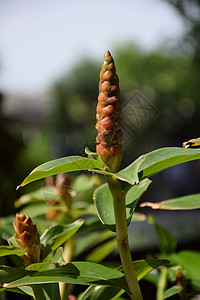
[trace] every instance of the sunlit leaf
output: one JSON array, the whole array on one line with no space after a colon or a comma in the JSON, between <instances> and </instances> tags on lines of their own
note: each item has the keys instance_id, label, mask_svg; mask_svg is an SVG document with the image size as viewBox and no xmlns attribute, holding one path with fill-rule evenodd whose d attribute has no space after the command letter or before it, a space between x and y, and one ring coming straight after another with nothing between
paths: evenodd
<instances>
[{"instance_id":1,"label":"sunlit leaf","mask_svg":"<svg viewBox=\"0 0 200 300\"><path fill-rule=\"evenodd\" d=\"M43 178L61 173L63 173L75 171L86 170L94 168L102 168L104 165L101 161L93 159L86 158L81 156L72 156L68 157L65 157L53 160L45 163L35 168L24 180L21 184L20 186L24 186L29 183Z\"/></svg>"},{"instance_id":2,"label":"sunlit leaf","mask_svg":"<svg viewBox=\"0 0 200 300\"><path fill-rule=\"evenodd\" d=\"M171 199L162 201L157 203L145 202L140 205L142 207L148 206L152 208L152 209L156 209L175 210L186 210L199 209L200 207L200 194L192 194L194 195L189 195L181 197Z\"/></svg>"},{"instance_id":3,"label":"sunlit leaf","mask_svg":"<svg viewBox=\"0 0 200 300\"><path fill-rule=\"evenodd\" d=\"M102 223L106 225L110 230L114 231L116 230L115 223L114 209L113 205L113 201L111 193L107 184L105 184L96 189L96 190L94 194L94 201L97 209L98 215ZM142 195L147 189L151 182L149 179L142 180L138 185L134 185L128 192L126 196L126 212L127 224L130 224L132 217L134 211L138 201Z\"/></svg>"},{"instance_id":4,"label":"sunlit leaf","mask_svg":"<svg viewBox=\"0 0 200 300\"><path fill-rule=\"evenodd\" d=\"M52 270L54 268L55 264L54 262L42 262L40 263L34 263L28 266L27 266L25 270L30 271L42 271L47 269L48 268L49 270L49 266Z\"/></svg>"},{"instance_id":5,"label":"sunlit leaf","mask_svg":"<svg viewBox=\"0 0 200 300\"><path fill-rule=\"evenodd\" d=\"M79 300L110 300L119 299L118 297L124 293L125 291L118 288L109 287L103 286L91 286L80 296Z\"/></svg>"},{"instance_id":6,"label":"sunlit leaf","mask_svg":"<svg viewBox=\"0 0 200 300\"><path fill-rule=\"evenodd\" d=\"M165 289L164 295L164 299L167 299L172 296L178 294L176 293L182 292L180 291L184 288L183 287L179 285L176 285L172 287L166 290Z\"/></svg>"},{"instance_id":7,"label":"sunlit leaf","mask_svg":"<svg viewBox=\"0 0 200 300\"><path fill-rule=\"evenodd\" d=\"M91 169L90 171L96 172L96 173L105 175L110 176L114 176L114 177L119 179L120 180L128 183L132 185L133 185L139 182L138 174L138 170L142 163L146 160L146 156L144 155L142 155L131 164L129 166L122 170L117 173L105 172L107 171Z\"/></svg>"},{"instance_id":8,"label":"sunlit leaf","mask_svg":"<svg viewBox=\"0 0 200 300\"><path fill-rule=\"evenodd\" d=\"M82 294L79 300L84 300L88 299L89 300L110 300L119 299L118 297L123 294L125 290L118 288L109 287L103 286L99 286L95 287L91 286ZM138 281L140 280L150 272L157 267L166 263L166 261L155 259L156 260L152 259L153 260L142 260L133 262L136 273ZM118 269L122 271L122 268Z\"/></svg>"},{"instance_id":9,"label":"sunlit leaf","mask_svg":"<svg viewBox=\"0 0 200 300\"><path fill-rule=\"evenodd\" d=\"M163 148L155 150L146 154L146 159L141 165L139 169L139 179L141 180L147 177L149 177L163 170L176 165L198 159L200 158L200 149L186 149L175 147L171 147L167 148Z\"/></svg>"},{"instance_id":10,"label":"sunlit leaf","mask_svg":"<svg viewBox=\"0 0 200 300\"><path fill-rule=\"evenodd\" d=\"M74 223L66 225L56 225L51 227L47 230L44 233L41 238L41 243L43 243L45 247L43 253L43 257L45 258L50 253L55 250L59 247L65 242L74 234L76 233L79 228L83 225L84 221L85 220L80 219L78 221L77 219Z\"/></svg>"},{"instance_id":11,"label":"sunlit leaf","mask_svg":"<svg viewBox=\"0 0 200 300\"><path fill-rule=\"evenodd\" d=\"M62 282L75 284L92 285L107 285L115 287L118 287L123 289L128 290L126 280L124 274L116 270L97 264L89 262L73 262L75 263L70 263L63 266L56 267L55 269L46 271L38 272L34 272L28 273L31 271L27 271L26 276L23 277L7 285L6 284L6 288L10 288L17 287L24 285L28 285L45 283L49 282Z\"/></svg>"},{"instance_id":12,"label":"sunlit leaf","mask_svg":"<svg viewBox=\"0 0 200 300\"><path fill-rule=\"evenodd\" d=\"M77 220L73 223L65 225L53 225L44 232L40 239L41 243L45 246L47 245L47 243L58 236L64 232L70 232L74 230L74 229L78 229L83 225L84 221L81 219L79 220Z\"/></svg>"}]
</instances>

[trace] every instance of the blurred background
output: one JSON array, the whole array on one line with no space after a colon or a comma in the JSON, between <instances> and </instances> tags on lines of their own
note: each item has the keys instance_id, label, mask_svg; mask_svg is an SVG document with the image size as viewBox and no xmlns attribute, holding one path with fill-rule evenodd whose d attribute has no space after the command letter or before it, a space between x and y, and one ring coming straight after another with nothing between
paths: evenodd
<instances>
[{"instance_id":1,"label":"blurred background","mask_svg":"<svg viewBox=\"0 0 200 300\"><path fill-rule=\"evenodd\" d=\"M46 161L68 155L84 154L84 149L87 145L91 150L95 151L95 109L97 101L99 73L104 53L109 49L114 57L120 82L124 125L124 154L122 168L142 154L157 148L171 146L182 147L182 142L200 136L200 98L200 0L154 0L96 1L88 0L82 1L50 0L36 1L18 0L0 1L0 138L0 215L3 216L15 213L14 201L22 194L44 183L35 183L16 192L16 187L33 168ZM200 192L199 188L200 168L199 162L195 161L171 168L153 177L153 183L141 201L158 201L187 194ZM156 212L156 219L172 231L182 244L191 248L199 248L199 231L200 227L199 210L190 212ZM155 239L141 240L141 223L135 227L134 235L138 238L137 250L154 248ZM142 224L147 227L143 237L149 236L148 224ZM153 212L147 208L140 210L148 214Z\"/></svg>"}]
</instances>

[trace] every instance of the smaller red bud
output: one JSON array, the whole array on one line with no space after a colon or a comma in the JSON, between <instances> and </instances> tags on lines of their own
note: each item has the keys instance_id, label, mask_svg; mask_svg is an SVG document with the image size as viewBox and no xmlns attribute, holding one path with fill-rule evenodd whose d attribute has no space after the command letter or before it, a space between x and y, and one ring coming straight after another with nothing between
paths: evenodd
<instances>
[{"instance_id":1,"label":"smaller red bud","mask_svg":"<svg viewBox=\"0 0 200 300\"><path fill-rule=\"evenodd\" d=\"M19 247L24 251L24 255L21 257L25 265L26 266L31 265L30 264L39 262L40 260L40 240L36 225L34 225L30 217L25 214L16 214L16 223L13 223L14 230L16 235L16 237L15 237Z\"/></svg>"}]
</instances>

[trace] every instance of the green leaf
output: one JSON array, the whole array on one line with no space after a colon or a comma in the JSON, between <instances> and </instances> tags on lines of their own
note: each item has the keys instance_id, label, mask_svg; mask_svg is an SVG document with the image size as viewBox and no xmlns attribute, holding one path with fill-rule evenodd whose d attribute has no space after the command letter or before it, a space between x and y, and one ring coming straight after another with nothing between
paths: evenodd
<instances>
[{"instance_id":1,"label":"green leaf","mask_svg":"<svg viewBox=\"0 0 200 300\"><path fill-rule=\"evenodd\" d=\"M21 184L20 187L24 186L29 183L43 178L61 173L71 172L74 171L87 170L93 168L102 168L104 165L101 161L87 158L80 156L72 156L68 157L65 157L47 162L35 168L24 180Z\"/></svg>"},{"instance_id":2,"label":"green leaf","mask_svg":"<svg viewBox=\"0 0 200 300\"><path fill-rule=\"evenodd\" d=\"M152 209L156 209L175 210L186 210L199 209L200 207L200 194L192 194L194 195L189 195L181 197L170 199L155 203L147 202L142 203L140 206L143 207L148 206L152 208Z\"/></svg>"},{"instance_id":3,"label":"green leaf","mask_svg":"<svg viewBox=\"0 0 200 300\"><path fill-rule=\"evenodd\" d=\"M103 286L91 286L77 299L80 300L110 300L119 299L118 296L122 295L125 291L118 288L109 287Z\"/></svg>"},{"instance_id":4,"label":"green leaf","mask_svg":"<svg viewBox=\"0 0 200 300\"><path fill-rule=\"evenodd\" d=\"M56 267L55 269L46 271L38 272L34 272L26 271L27 275L7 285L6 288L10 288L17 287L24 285L28 285L45 283L56 282L62 282L75 284L92 285L107 285L124 289L128 291L126 280L124 274L116 270L97 264L89 262L75 262L73 263L69 263L63 266Z\"/></svg>"},{"instance_id":5,"label":"green leaf","mask_svg":"<svg viewBox=\"0 0 200 300\"><path fill-rule=\"evenodd\" d=\"M142 163L146 160L146 156L144 154L137 159L130 165L124 169L116 173L107 172L102 170L90 169L90 171L100 174L111 176L115 176L114 177L119 179L120 180L128 183L132 185L137 184L139 181L138 174L138 170Z\"/></svg>"},{"instance_id":6,"label":"green leaf","mask_svg":"<svg viewBox=\"0 0 200 300\"><path fill-rule=\"evenodd\" d=\"M99 286L95 287L91 286L82 294L79 300L87 300L85 299L92 300L112 300L116 299L125 292L125 290L118 288L109 287L103 286ZM167 262L162 260L156 259L153 259L149 260L142 260L133 262L137 277L138 281L140 280L150 272L157 267L166 263ZM119 269L122 270L122 268Z\"/></svg>"},{"instance_id":7,"label":"green leaf","mask_svg":"<svg viewBox=\"0 0 200 300\"><path fill-rule=\"evenodd\" d=\"M96 152L92 152L87 146L85 149L85 153L89 156L87 157L90 158L94 159L99 160L98 154Z\"/></svg>"},{"instance_id":8,"label":"green leaf","mask_svg":"<svg viewBox=\"0 0 200 300\"><path fill-rule=\"evenodd\" d=\"M42 235L41 239L41 243L43 243L45 247L43 254L43 256L44 258L59 247L65 242L74 234L76 233L79 228L83 225L84 221L85 220L80 219L78 221L77 219L74 223L66 225L56 225L51 227Z\"/></svg>"},{"instance_id":9,"label":"green leaf","mask_svg":"<svg viewBox=\"0 0 200 300\"><path fill-rule=\"evenodd\" d=\"M200 158L200 149L187 149L175 147L170 147L168 148L164 148L158 149L146 154L146 160L141 165L139 169L139 176L140 180L151 176L163 170L176 165L198 159Z\"/></svg>"},{"instance_id":10,"label":"green leaf","mask_svg":"<svg viewBox=\"0 0 200 300\"><path fill-rule=\"evenodd\" d=\"M176 248L177 244L176 240L174 238L169 231L165 228L157 224L155 224L157 235L159 240L160 250L163 253L167 253L169 254L174 252Z\"/></svg>"},{"instance_id":11,"label":"green leaf","mask_svg":"<svg viewBox=\"0 0 200 300\"><path fill-rule=\"evenodd\" d=\"M27 294L31 296L34 296L33 293L29 294L29 293L23 291L23 289L19 288L8 289L4 288L0 288L0 292L5 292L3 291L16 293L20 294L27 295ZM6 299L4 297L2 298L0 297L1 300L4 299L2 300ZM28 286L25 288L29 288ZM33 290L32 289L32 288L29 289Z\"/></svg>"},{"instance_id":12,"label":"green leaf","mask_svg":"<svg viewBox=\"0 0 200 300\"><path fill-rule=\"evenodd\" d=\"M11 282L16 280L27 275L27 271L21 268L11 267L4 266L0 266L0 284Z\"/></svg>"},{"instance_id":13,"label":"green leaf","mask_svg":"<svg viewBox=\"0 0 200 300\"><path fill-rule=\"evenodd\" d=\"M117 242L115 238L104 243L97 247L91 252L87 255L86 260L98 263L104 259L106 257L113 252L113 251L117 246Z\"/></svg>"},{"instance_id":14,"label":"green leaf","mask_svg":"<svg viewBox=\"0 0 200 300\"><path fill-rule=\"evenodd\" d=\"M172 257L172 262L182 266L182 268L187 272L186 277L190 279L194 285L198 288L200 288L200 252L190 251L184 250L177 254Z\"/></svg>"},{"instance_id":15,"label":"green leaf","mask_svg":"<svg viewBox=\"0 0 200 300\"><path fill-rule=\"evenodd\" d=\"M81 235L76 238L76 242L74 252L74 256L78 256L84 252L84 251L88 251L91 247L92 248L108 239L115 237L115 234L109 230L105 229L107 230L99 231L85 232L85 234ZM92 228L91 226L90 228Z\"/></svg>"},{"instance_id":16,"label":"green leaf","mask_svg":"<svg viewBox=\"0 0 200 300\"><path fill-rule=\"evenodd\" d=\"M181 286L176 285L172 287L166 290L165 289L164 295L164 299L166 299L170 297L179 293L184 288Z\"/></svg>"},{"instance_id":17,"label":"green leaf","mask_svg":"<svg viewBox=\"0 0 200 300\"><path fill-rule=\"evenodd\" d=\"M57 210L57 209L61 210L62 208L66 209L66 207L64 207L56 205L51 205L44 202L38 202L40 203L35 203L25 206L21 211L20 209L20 213L24 213L33 218L44 215L46 213L49 211L53 210Z\"/></svg>"},{"instance_id":18,"label":"green leaf","mask_svg":"<svg viewBox=\"0 0 200 300\"><path fill-rule=\"evenodd\" d=\"M25 270L30 271L38 271L38 272L46 270L54 269L56 263L59 264L65 264L65 261L63 257L63 248L61 247L59 248L58 248L53 256L54 257L49 258L49 261L42 262L38 263L34 263L26 267Z\"/></svg>"},{"instance_id":19,"label":"green leaf","mask_svg":"<svg viewBox=\"0 0 200 300\"><path fill-rule=\"evenodd\" d=\"M65 264L65 261L63 257L63 247L59 247L56 251L54 255L50 260L50 262L58 263L61 264Z\"/></svg>"},{"instance_id":20,"label":"green leaf","mask_svg":"<svg viewBox=\"0 0 200 300\"><path fill-rule=\"evenodd\" d=\"M96 207L98 215L102 223L106 225L110 230L115 232L116 231L115 222L114 209L113 205L113 201L111 193L109 189L108 184L105 184L96 189L96 190L94 194L94 200ZM149 179L142 180L138 185L134 185L128 192L126 196L126 212L127 224L129 225L131 221L133 213L138 202L138 201L142 195L147 189L151 182Z\"/></svg>"},{"instance_id":21,"label":"green leaf","mask_svg":"<svg viewBox=\"0 0 200 300\"><path fill-rule=\"evenodd\" d=\"M30 271L37 271L39 272L44 270L48 268L49 269L53 269L55 265L55 263L53 262L43 262L39 263L34 263L26 267L25 270Z\"/></svg>"},{"instance_id":22,"label":"green leaf","mask_svg":"<svg viewBox=\"0 0 200 300\"><path fill-rule=\"evenodd\" d=\"M149 259L147 260L142 260L134 261L134 267L137 277L138 281L139 281L150 272L154 269L161 265L165 265L165 264L169 263L169 261L160 259Z\"/></svg>"},{"instance_id":23,"label":"green leaf","mask_svg":"<svg viewBox=\"0 0 200 300\"><path fill-rule=\"evenodd\" d=\"M45 297L46 300L60 300L61 298L60 299L59 284L57 283L51 283L49 284L45 284L43 285L43 289Z\"/></svg>"},{"instance_id":24,"label":"green leaf","mask_svg":"<svg viewBox=\"0 0 200 300\"><path fill-rule=\"evenodd\" d=\"M168 230L162 226L156 223L156 222L153 216L152 216L148 219L151 219L151 221L154 225L156 230L157 235L159 244L159 246L161 253L169 254L174 252L176 248L177 244L176 240L174 238Z\"/></svg>"},{"instance_id":25,"label":"green leaf","mask_svg":"<svg viewBox=\"0 0 200 300\"><path fill-rule=\"evenodd\" d=\"M76 190L76 192L82 192L91 191L92 188L96 185L101 183L98 175L89 175L83 174L79 176L73 181L72 188Z\"/></svg>"},{"instance_id":26,"label":"green leaf","mask_svg":"<svg viewBox=\"0 0 200 300\"><path fill-rule=\"evenodd\" d=\"M0 246L0 257L10 255L16 255L20 256L24 254L24 251L19 248L20 247L10 246Z\"/></svg>"},{"instance_id":27,"label":"green leaf","mask_svg":"<svg viewBox=\"0 0 200 300\"><path fill-rule=\"evenodd\" d=\"M77 229L78 230L83 224L84 222L81 218L80 220L76 220L76 221L70 224L64 225L53 225L46 230L43 234L40 239L41 243L45 245L43 246L47 246L47 245L50 241L64 232L69 232L69 233L75 229L75 230Z\"/></svg>"},{"instance_id":28,"label":"green leaf","mask_svg":"<svg viewBox=\"0 0 200 300\"><path fill-rule=\"evenodd\" d=\"M29 203L42 201L53 200L58 200L59 198L57 191L57 189L53 186L45 186L33 192L23 195L17 200L16 200L14 204L16 208L18 208L23 205L25 205Z\"/></svg>"}]
</instances>

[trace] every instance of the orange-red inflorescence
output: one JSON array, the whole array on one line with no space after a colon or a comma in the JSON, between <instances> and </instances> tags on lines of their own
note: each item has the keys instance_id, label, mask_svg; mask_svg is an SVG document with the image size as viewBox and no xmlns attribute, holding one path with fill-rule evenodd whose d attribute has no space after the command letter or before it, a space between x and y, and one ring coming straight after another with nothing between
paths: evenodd
<instances>
[{"instance_id":1,"label":"orange-red inflorescence","mask_svg":"<svg viewBox=\"0 0 200 300\"><path fill-rule=\"evenodd\" d=\"M96 129L98 134L96 140L97 144L96 149L100 160L104 162L106 169L112 172L117 172L120 166L122 154L122 149L121 145L123 136L121 126L122 126L121 109L120 97L119 86L119 80L116 71L113 58L108 50L104 56L104 60L102 66L100 74L99 91L96 120L97 118Z\"/></svg>"},{"instance_id":2,"label":"orange-red inflorescence","mask_svg":"<svg viewBox=\"0 0 200 300\"><path fill-rule=\"evenodd\" d=\"M34 225L30 217L23 213L24 214L16 214L16 223L12 223L16 234L16 240L20 248L24 251L24 255L21 257L25 265L26 266L31 265L30 264L39 262L40 260L40 240L36 225Z\"/></svg>"}]
</instances>

